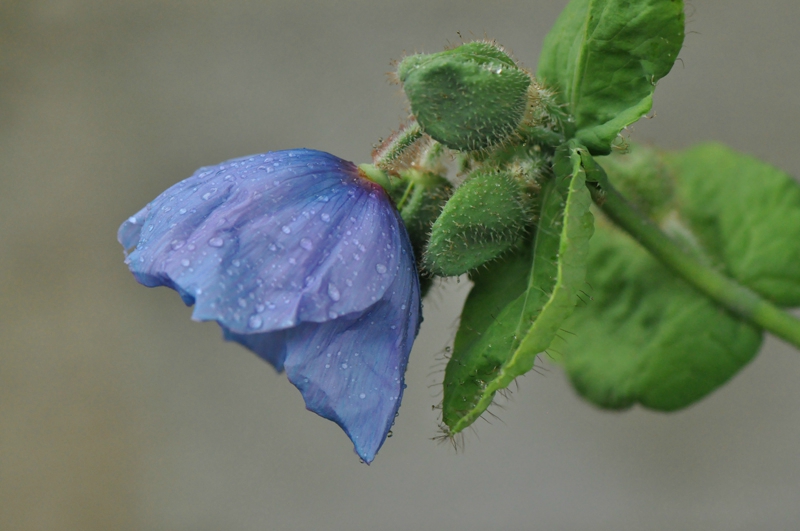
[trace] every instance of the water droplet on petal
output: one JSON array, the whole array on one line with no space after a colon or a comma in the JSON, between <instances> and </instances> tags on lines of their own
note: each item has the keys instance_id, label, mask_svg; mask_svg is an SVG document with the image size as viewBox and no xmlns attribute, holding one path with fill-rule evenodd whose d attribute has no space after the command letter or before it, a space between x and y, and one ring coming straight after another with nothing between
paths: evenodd
<instances>
[{"instance_id":1,"label":"water droplet on petal","mask_svg":"<svg viewBox=\"0 0 800 531\"><path fill-rule=\"evenodd\" d=\"M342 369L346 369L348 368L348 364L346 363L342 363L341 366Z\"/></svg>"},{"instance_id":2,"label":"water droplet on petal","mask_svg":"<svg viewBox=\"0 0 800 531\"><path fill-rule=\"evenodd\" d=\"M360 393L359 396L360 399L364 399L366 398L366 394L364 393Z\"/></svg>"},{"instance_id":3,"label":"water droplet on petal","mask_svg":"<svg viewBox=\"0 0 800 531\"><path fill-rule=\"evenodd\" d=\"M328 313L328 317L331 319L335 319L339 316L338 315L335 311L331 311Z\"/></svg>"},{"instance_id":4,"label":"water droplet on petal","mask_svg":"<svg viewBox=\"0 0 800 531\"><path fill-rule=\"evenodd\" d=\"M330 298L334 301L338 301L339 300L341 295L340 294L339 290L333 283L329 283L328 286L328 294Z\"/></svg>"},{"instance_id":5,"label":"water droplet on petal","mask_svg":"<svg viewBox=\"0 0 800 531\"><path fill-rule=\"evenodd\" d=\"M190 265L190 261L187 259L182 259L181 261L181 265L185 267L187 267Z\"/></svg>"},{"instance_id":6,"label":"water droplet on petal","mask_svg":"<svg viewBox=\"0 0 800 531\"><path fill-rule=\"evenodd\" d=\"M330 216L326 213L322 213L320 216L322 220L322 221L326 222L326 223L330 221Z\"/></svg>"},{"instance_id":7,"label":"water droplet on petal","mask_svg":"<svg viewBox=\"0 0 800 531\"><path fill-rule=\"evenodd\" d=\"M387 438L391 438L393 435L393 434L392 430L389 430L387 434Z\"/></svg>"},{"instance_id":8,"label":"water droplet on petal","mask_svg":"<svg viewBox=\"0 0 800 531\"><path fill-rule=\"evenodd\" d=\"M175 240L171 241L171 246L173 250L175 250L179 249L183 246L185 242L181 240Z\"/></svg>"},{"instance_id":9,"label":"water droplet on petal","mask_svg":"<svg viewBox=\"0 0 800 531\"><path fill-rule=\"evenodd\" d=\"M304 238L300 240L300 245L303 249L311 251L313 247L313 244L310 239L306 238Z\"/></svg>"},{"instance_id":10,"label":"water droplet on petal","mask_svg":"<svg viewBox=\"0 0 800 531\"><path fill-rule=\"evenodd\" d=\"M285 225L281 228L282 232L286 234L290 234L291 233L291 229L289 226Z\"/></svg>"},{"instance_id":11,"label":"water droplet on petal","mask_svg":"<svg viewBox=\"0 0 800 531\"><path fill-rule=\"evenodd\" d=\"M250 317L248 321L248 326L253 329L260 329L263 323L262 319L259 315L255 314L251 316Z\"/></svg>"},{"instance_id":12,"label":"water droplet on petal","mask_svg":"<svg viewBox=\"0 0 800 531\"><path fill-rule=\"evenodd\" d=\"M217 247L218 248L223 246L224 242L222 238L216 237L212 237L208 242L209 245L213 247Z\"/></svg>"},{"instance_id":13,"label":"water droplet on petal","mask_svg":"<svg viewBox=\"0 0 800 531\"><path fill-rule=\"evenodd\" d=\"M377 272L380 274L385 274L387 271L387 269L385 265L381 264L377 264L376 267Z\"/></svg>"}]
</instances>

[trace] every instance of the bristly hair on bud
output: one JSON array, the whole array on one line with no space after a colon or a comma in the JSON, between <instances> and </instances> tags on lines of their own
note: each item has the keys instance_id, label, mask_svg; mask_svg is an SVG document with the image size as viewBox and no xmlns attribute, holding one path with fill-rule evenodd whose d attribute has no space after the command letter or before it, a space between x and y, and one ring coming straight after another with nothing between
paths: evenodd
<instances>
[{"instance_id":1,"label":"bristly hair on bud","mask_svg":"<svg viewBox=\"0 0 800 531\"><path fill-rule=\"evenodd\" d=\"M432 226L430 237L422 262L425 269L433 274L443 276L456 276L470 271L499 256L519 243L532 223L533 189L525 175L514 174L510 171L487 168L478 168L455 191Z\"/></svg>"},{"instance_id":2,"label":"bristly hair on bud","mask_svg":"<svg viewBox=\"0 0 800 531\"><path fill-rule=\"evenodd\" d=\"M532 75L517 65L501 47L490 41L474 41L443 52L427 55L419 54L406 57L398 65L397 74L409 101L412 112L423 131L447 147L461 151L481 150L504 141L515 132L525 117Z\"/></svg>"}]
</instances>

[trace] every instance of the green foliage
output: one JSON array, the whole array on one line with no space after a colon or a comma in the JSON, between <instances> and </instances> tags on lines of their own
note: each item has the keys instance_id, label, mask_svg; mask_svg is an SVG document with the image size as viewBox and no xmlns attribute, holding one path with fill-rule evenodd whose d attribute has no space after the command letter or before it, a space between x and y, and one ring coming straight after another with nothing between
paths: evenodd
<instances>
[{"instance_id":1,"label":"green foliage","mask_svg":"<svg viewBox=\"0 0 800 531\"><path fill-rule=\"evenodd\" d=\"M426 245L422 265L432 275L451 276L468 272L474 284L465 305L444 380L443 419L447 434L459 433L490 407L496 393L533 367L536 357L544 351L559 355L576 389L596 405L618 409L638 404L668 412L688 406L726 382L756 355L766 329L800 346L800 325L776 306L800 306L800 188L789 176L765 164L713 143L670 155L634 145L627 154L594 159L591 155L608 155L622 130L651 110L656 83L671 70L684 40L683 0L571 0L545 41L535 81L494 43L474 42L437 54L406 57L397 69L416 119L405 138L411 146L425 133L453 151L461 173L470 175L448 200L435 203L441 214L420 215L412 212L413 194L399 201L404 218L423 220L409 229ZM593 228L590 197L609 215L601 218L589 252Z\"/></svg>"},{"instance_id":2,"label":"green foliage","mask_svg":"<svg viewBox=\"0 0 800 531\"><path fill-rule=\"evenodd\" d=\"M800 186L787 174L750 156L739 154L721 144L703 144L682 152L665 154L664 161L675 177L678 203L688 219L695 237L713 258L713 263L724 270L726 274L780 306L800 306Z\"/></svg>"},{"instance_id":3,"label":"green foliage","mask_svg":"<svg viewBox=\"0 0 800 531\"><path fill-rule=\"evenodd\" d=\"M573 333L555 348L564 353L564 364L577 390L589 400L603 407L622 408L638 403L654 409L673 410L688 406L723 384L754 357L761 343L762 330L724 309L661 264L630 237L601 217L590 249L588 281L593 287L592 301L579 307L564 327ZM636 148L631 156L619 155L602 160L612 183L634 198L640 210L651 214L662 230L698 261L722 272L765 297L783 305L800 305L800 187L790 177L766 164L716 144L706 144L683 152L660 155L653 150ZM639 167L649 167L652 171L631 171Z\"/></svg>"},{"instance_id":4,"label":"green foliage","mask_svg":"<svg viewBox=\"0 0 800 531\"><path fill-rule=\"evenodd\" d=\"M669 72L682 46L684 35L683 0L572 0L559 17L544 43L536 78L545 85L556 89L572 115L575 137L594 154L607 154L620 131L649 112L656 83Z\"/></svg>"},{"instance_id":5,"label":"green foliage","mask_svg":"<svg viewBox=\"0 0 800 531\"><path fill-rule=\"evenodd\" d=\"M522 178L509 172L478 169L456 190L431 228L429 242L423 258L424 268L434 274L442 276L457 276L473 269L495 258L520 242L532 217L533 197Z\"/></svg>"},{"instance_id":6,"label":"green foliage","mask_svg":"<svg viewBox=\"0 0 800 531\"><path fill-rule=\"evenodd\" d=\"M531 77L517 66L499 47L492 43L479 41L466 44L450 50L428 55L416 55L407 57L399 64L397 72L417 121L424 132L451 149L468 151L482 149L505 140L513 133L522 121L525 114Z\"/></svg>"},{"instance_id":7,"label":"green foliage","mask_svg":"<svg viewBox=\"0 0 800 531\"><path fill-rule=\"evenodd\" d=\"M537 355L546 349L576 304L577 294L583 287L589 239L593 230L592 215L589 211L590 199L579 157L564 145L556 154L555 176L543 183L539 219L527 244L511 255L489 266L487 270L472 277L476 284L466 302L461 325L455 341L453 353L445 372L443 405L443 420L450 434L458 433L475 421L491 404L496 392L505 388L516 378L532 369Z\"/></svg>"}]
</instances>

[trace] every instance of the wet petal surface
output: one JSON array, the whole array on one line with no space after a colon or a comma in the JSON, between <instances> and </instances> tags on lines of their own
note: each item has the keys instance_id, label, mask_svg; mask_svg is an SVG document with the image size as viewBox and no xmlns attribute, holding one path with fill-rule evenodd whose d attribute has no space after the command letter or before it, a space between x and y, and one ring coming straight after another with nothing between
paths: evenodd
<instances>
[{"instance_id":1,"label":"wet petal surface","mask_svg":"<svg viewBox=\"0 0 800 531\"><path fill-rule=\"evenodd\" d=\"M121 226L118 239L127 248L136 246L126 260L138 280L147 286L165 285L177 290L188 304L196 303L193 319L218 321L232 332L253 333L290 328L301 322L320 322L362 310L380 300L400 267L398 222L383 189L360 177L355 165L324 153L310 150L291 150L239 159L199 170L192 177L173 186Z\"/></svg>"},{"instance_id":2,"label":"wet petal surface","mask_svg":"<svg viewBox=\"0 0 800 531\"><path fill-rule=\"evenodd\" d=\"M339 424L353 441L356 453L369 464L385 440L399 408L408 358L421 318L419 283L412 248L402 220L383 189L362 177L354 165L326 153L309 150L291 150L242 158L198 170L194 175L170 188L119 227L118 239L129 252L126 262L138 281L147 286L166 286L177 290L187 305L195 304L193 319L218 321L226 339L240 343L281 371L285 368L290 381L301 391L308 409Z\"/></svg>"}]
</instances>

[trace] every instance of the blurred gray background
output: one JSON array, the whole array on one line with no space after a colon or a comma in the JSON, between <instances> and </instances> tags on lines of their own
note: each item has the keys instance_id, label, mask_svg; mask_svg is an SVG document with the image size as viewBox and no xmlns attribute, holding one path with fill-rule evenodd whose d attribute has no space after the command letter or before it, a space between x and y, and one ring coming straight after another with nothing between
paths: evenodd
<instances>
[{"instance_id":1,"label":"blurred gray background","mask_svg":"<svg viewBox=\"0 0 800 531\"><path fill-rule=\"evenodd\" d=\"M347 438L335 425L305 411L300 394L279 374L239 346L223 343L215 323L195 324L174 291L139 287L128 272L115 236L119 224L167 187L205 165L248 154L293 147L319 148L358 162L368 161L372 143L389 134L405 113L401 89L386 82L391 60L414 51L434 52L463 38L490 36L511 49L523 64L534 70L543 37L567 1L273 1L267 2L38 0L0 3L0 478L0 529L5 530L430 530L703 530L796 529L800 523L800 352L769 338L756 361L719 392L688 410L667 416L638 409L623 413L601 412L578 399L557 367L525 377L498 422L479 423L462 453L429 440L437 434L436 359L451 339L468 283L452 281L425 300L425 321L410 362L405 399L394 432L371 467L360 464ZM631 139L679 149L699 140L717 139L799 175L798 125L800 121L800 5L797 1L695 0L687 8L690 31L678 63L656 92L655 119L644 120L630 131Z\"/></svg>"}]
</instances>

